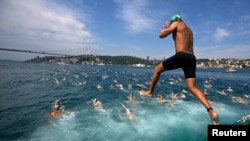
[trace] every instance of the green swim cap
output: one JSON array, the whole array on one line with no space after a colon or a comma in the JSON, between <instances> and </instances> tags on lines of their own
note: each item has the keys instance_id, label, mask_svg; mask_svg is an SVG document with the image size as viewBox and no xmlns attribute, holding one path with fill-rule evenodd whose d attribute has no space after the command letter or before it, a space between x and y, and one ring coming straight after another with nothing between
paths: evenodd
<instances>
[{"instance_id":1,"label":"green swim cap","mask_svg":"<svg viewBox=\"0 0 250 141\"><path fill-rule=\"evenodd\" d=\"M172 17L170 19L170 23L174 22L175 21L181 20L181 19L180 15L176 14L172 15Z\"/></svg>"}]
</instances>

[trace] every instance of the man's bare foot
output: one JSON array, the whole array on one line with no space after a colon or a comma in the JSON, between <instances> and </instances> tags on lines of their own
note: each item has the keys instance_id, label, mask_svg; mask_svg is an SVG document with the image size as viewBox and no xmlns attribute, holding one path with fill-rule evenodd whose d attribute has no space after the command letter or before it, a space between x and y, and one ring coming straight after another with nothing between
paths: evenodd
<instances>
[{"instance_id":1,"label":"man's bare foot","mask_svg":"<svg viewBox=\"0 0 250 141\"><path fill-rule=\"evenodd\" d=\"M140 90L142 91L138 91L140 95L142 95L150 97L152 96L152 93L148 92L150 91Z\"/></svg>"},{"instance_id":2,"label":"man's bare foot","mask_svg":"<svg viewBox=\"0 0 250 141\"><path fill-rule=\"evenodd\" d=\"M212 110L211 109L208 113L212 122L213 125L219 125L219 117L217 113Z\"/></svg>"}]
</instances>

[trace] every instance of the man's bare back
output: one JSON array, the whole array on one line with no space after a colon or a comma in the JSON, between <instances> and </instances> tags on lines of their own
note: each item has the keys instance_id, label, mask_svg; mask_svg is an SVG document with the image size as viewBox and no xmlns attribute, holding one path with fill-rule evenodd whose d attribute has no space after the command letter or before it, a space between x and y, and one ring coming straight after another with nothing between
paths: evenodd
<instances>
[{"instance_id":1,"label":"man's bare back","mask_svg":"<svg viewBox=\"0 0 250 141\"><path fill-rule=\"evenodd\" d=\"M175 33L174 31L172 35L175 42L175 46L176 52L184 52L188 53L193 54L193 35L192 31L185 23L181 22L174 22L176 23L172 23L174 24L178 27L176 27L177 29Z\"/></svg>"},{"instance_id":2,"label":"man's bare back","mask_svg":"<svg viewBox=\"0 0 250 141\"><path fill-rule=\"evenodd\" d=\"M175 48L176 52L185 52L190 54L194 54L193 49L193 35L192 31L185 23L181 21L178 21L171 24L168 22L166 22L165 28L163 28L160 32L159 38L164 38L170 34L171 32L175 44Z\"/></svg>"}]
</instances>

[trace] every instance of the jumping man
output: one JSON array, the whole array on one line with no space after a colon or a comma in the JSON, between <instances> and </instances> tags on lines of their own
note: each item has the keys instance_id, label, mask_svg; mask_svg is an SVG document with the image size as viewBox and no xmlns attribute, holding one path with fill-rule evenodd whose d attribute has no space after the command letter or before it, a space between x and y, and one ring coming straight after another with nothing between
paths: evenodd
<instances>
[{"instance_id":1,"label":"jumping man","mask_svg":"<svg viewBox=\"0 0 250 141\"><path fill-rule=\"evenodd\" d=\"M171 34L172 34L173 39L175 44L175 48L176 54L165 60L156 66L153 73L151 81L149 90L146 91L144 90L139 91L140 94L145 95L151 97L153 93L155 86L159 79L161 73L165 71L171 70L179 68L182 68L183 72L184 72L186 84L188 89L203 105L206 109L209 115L213 125L219 124L219 116L213 109L204 95L201 90L199 90L196 86L196 58L194 54L193 47L193 33L191 29L184 22L178 14L174 14L171 18L169 23L168 21L165 23L165 27L161 29L159 34L159 38L164 38Z\"/></svg>"}]
</instances>

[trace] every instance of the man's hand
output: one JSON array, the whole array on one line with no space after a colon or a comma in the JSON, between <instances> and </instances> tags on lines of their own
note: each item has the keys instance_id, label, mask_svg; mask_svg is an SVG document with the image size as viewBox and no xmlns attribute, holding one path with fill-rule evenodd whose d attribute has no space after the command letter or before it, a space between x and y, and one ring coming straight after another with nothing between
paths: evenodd
<instances>
[{"instance_id":1,"label":"man's hand","mask_svg":"<svg viewBox=\"0 0 250 141\"><path fill-rule=\"evenodd\" d=\"M166 21L165 26L164 28L168 28L170 25L169 21Z\"/></svg>"}]
</instances>

